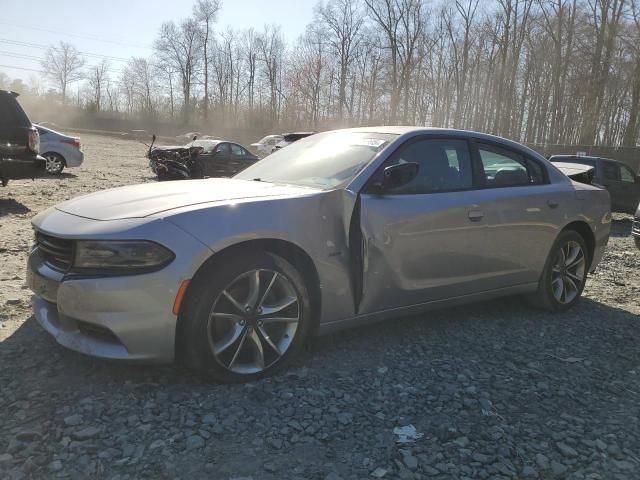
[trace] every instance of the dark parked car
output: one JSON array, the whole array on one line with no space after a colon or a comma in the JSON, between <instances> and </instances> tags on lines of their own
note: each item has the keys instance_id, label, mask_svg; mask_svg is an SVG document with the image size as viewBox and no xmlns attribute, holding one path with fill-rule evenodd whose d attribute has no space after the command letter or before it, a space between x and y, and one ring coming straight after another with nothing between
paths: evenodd
<instances>
[{"instance_id":1,"label":"dark parked car","mask_svg":"<svg viewBox=\"0 0 640 480\"><path fill-rule=\"evenodd\" d=\"M10 179L16 179L33 178L44 171L45 160L38 155L40 143L39 134L20 105L17 100L18 94L14 92L0 90L0 181L4 187Z\"/></svg>"},{"instance_id":2,"label":"dark parked car","mask_svg":"<svg viewBox=\"0 0 640 480\"><path fill-rule=\"evenodd\" d=\"M198 155L197 160L198 165L203 177L228 177L232 176L258 161L260 158L253 154L246 148L238 144L221 140L196 140L189 145L196 147L202 147L203 151Z\"/></svg>"},{"instance_id":3,"label":"dark parked car","mask_svg":"<svg viewBox=\"0 0 640 480\"><path fill-rule=\"evenodd\" d=\"M195 157L194 165L189 169L193 170L191 178L216 177L229 177L238 173L259 160L257 156L251 153L244 147L238 144L222 140L196 139L183 146L160 146L152 147L148 154L150 159L166 156L180 158L185 156L196 147L202 149Z\"/></svg>"},{"instance_id":4,"label":"dark parked car","mask_svg":"<svg viewBox=\"0 0 640 480\"><path fill-rule=\"evenodd\" d=\"M595 168L595 174L593 179L593 183L600 185L607 189L610 193L613 211L632 214L636 211L637 206L640 201L640 179L634 171L627 165L619 161L604 158L588 156L560 155L553 155L549 160L554 163L571 163L591 166Z\"/></svg>"}]
</instances>

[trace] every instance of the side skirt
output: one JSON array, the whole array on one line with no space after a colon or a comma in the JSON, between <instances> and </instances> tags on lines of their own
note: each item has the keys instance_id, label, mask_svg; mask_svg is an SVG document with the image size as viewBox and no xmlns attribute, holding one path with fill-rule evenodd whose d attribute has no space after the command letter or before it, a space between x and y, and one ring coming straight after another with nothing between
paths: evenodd
<instances>
[{"instance_id":1,"label":"side skirt","mask_svg":"<svg viewBox=\"0 0 640 480\"><path fill-rule=\"evenodd\" d=\"M324 323L319 326L318 334L323 335L349 328L364 325L402 316L409 316L437 309L456 306L508 296L534 292L538 289L538 283L529 283L498 289L461 296L444 299L410 306L391 309L363 315L357 315L353 317L336 321Z\"/></svg>"}]
</instances>

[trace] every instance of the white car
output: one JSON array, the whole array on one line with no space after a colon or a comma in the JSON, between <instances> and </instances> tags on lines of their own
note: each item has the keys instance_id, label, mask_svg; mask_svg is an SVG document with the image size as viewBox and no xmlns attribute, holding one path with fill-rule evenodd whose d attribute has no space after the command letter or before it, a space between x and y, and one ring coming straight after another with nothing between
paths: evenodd
<instances>
[{"instance_id":1,"label":"white car","mask_svg":"<svg viewBox=\"0 0 640 480\"><path fill-rule=\"evenodd\" d=\"M283 140L283 135L268 135L263 138L259 141L250 145L258 154L268 155L272 153L275 149L276 144Z\"/></svg>"},{"instance_id":2,"label":"white car","mask_svg":"<svg viewBox=\"0 0 640 480\"><path fill-rule=\"evenodd\" d=\"M65 167L78 167L83 163L84 155L81 150L80 139L77 137L72 137L39 125L34 125L40 134L40 147L41 155L46 159L46 171L50 174L60 174Z\"/></svg>"}]
</instances>

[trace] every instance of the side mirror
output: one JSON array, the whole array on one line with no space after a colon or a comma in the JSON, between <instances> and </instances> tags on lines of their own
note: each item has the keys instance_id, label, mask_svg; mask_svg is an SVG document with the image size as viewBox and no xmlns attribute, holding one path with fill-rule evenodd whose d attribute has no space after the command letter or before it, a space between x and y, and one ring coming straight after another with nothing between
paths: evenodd
<instances>
[{"instance_id":1,"label":"side mirror","mask_svg":"<svg viewBox=\"0 0 640 480\"><path fill-rule=\"evenodd\" d=\"M419 169L419 165L414 162L409 162L389 166L384 169L383 173L382 182L378 186L380 190L384 191L401 187L409 183L417 176Z\"/></svg>"},{"instance_id":2,"label":"side mirror","mask_svg":"<svg viewBox=\"0 0 640 480\"><path fill-rule=\"evenodd\" d=\"M197 135L194 135L192 139L192 141L196 141L197 139Z\"/></svg>"}]
</instances>

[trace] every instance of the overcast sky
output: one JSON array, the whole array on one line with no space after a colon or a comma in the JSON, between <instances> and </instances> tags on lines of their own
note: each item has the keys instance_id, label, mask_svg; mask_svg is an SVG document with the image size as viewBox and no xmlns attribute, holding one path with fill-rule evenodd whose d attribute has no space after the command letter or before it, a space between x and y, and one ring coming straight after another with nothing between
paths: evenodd
<instances>
[{"instance_id":1,"label":"overcast sky","mask_svg":"<svg viewBox=\"0 0 640 480\"><path fill-rule=\"evenodd\" d=\"M78 50L93 55L87 59L89 65L100 62L98 55L125 58L133 56L148 56L152 51L152 45L162 22L170 20L178 21L191 14L191 2L187 0L102 0L0 0L0 70L13 78L21 78L26 81L40 69L39 58L43 57L46 46L61 40L74 44ZM225 30L228 25L235 29L244 29L251 26L260 31L265 23L281 25L286 41L293 41L302 33L311 19L316 0L222 0L223 5L216 28ZM116 72L124 66L124 61L112 60L112 72Z\"/></svg>"}]
</instances>

